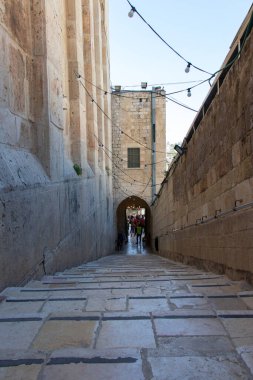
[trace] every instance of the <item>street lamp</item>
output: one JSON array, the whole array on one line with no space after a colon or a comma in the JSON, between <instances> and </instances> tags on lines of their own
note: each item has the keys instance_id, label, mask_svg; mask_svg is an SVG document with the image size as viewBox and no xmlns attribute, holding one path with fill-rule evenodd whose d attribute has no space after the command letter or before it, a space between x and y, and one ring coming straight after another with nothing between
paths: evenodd
<instances>
[{"instance_id":1,"label":"street lamp","mask_svg":"<svg viewBox=\"0 0 253 380\"><path fill-rule=\"evenodd\" d=\"M182 147L176 144L174 147L174 151L175 149L180 156L181 156L186 153L187 149L188 148Z\"/></svg>"}]
</instances>

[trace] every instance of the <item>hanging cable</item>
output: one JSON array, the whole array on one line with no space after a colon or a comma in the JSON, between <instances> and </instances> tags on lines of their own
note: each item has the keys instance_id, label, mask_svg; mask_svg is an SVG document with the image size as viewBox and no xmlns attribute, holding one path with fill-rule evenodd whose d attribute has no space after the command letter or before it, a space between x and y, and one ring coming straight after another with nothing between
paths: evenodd
<instances>
[{"instance_id":1,"label":"hanging cable","mask_svg":"<svg viewBox=\"0 0 253 380\"><path fill-rule=\"evenodd\" d=\"M236 60L237 60L241 53L251 28L252 28L253 18L253 13L252 11L251 16L244 33L244 38L241 44L241 46L236 55L232 60L223 67L212 74L194 65L190 62L187 60L166 42L152 27L143 17L137 10L130 2L131 1L127 0L128 3L131 7L132 12L132 16L133 16L135 12L161 40L182 59L186 62L187 62L187 66L185 70L187 72L189 72L191 66L198 70L206 73L210 75L210 77L193 86L183 90L171 92L172 93L168 93L165 95L169 95L187 91L187 95L189 96L190 90L208 81L211 86L210 81L219 73L226 70L231 67Z\"/></svg>"},{"instance_id":2,"label":"hanging cable","mask_svg":"<svg viewBox=\"0 0 253 380\"><path fill-rule=\"evenodd\" d=\"M128 192L127 194L127 189L125 190L123 190L121 186L118 182L117 177L116 179L118 188L122 193L128 197L140 196L144 199L150 199L146 196L143 197L143 194L145 190L141 192L134 192L136 193L131 192L130 195Z\"/></svg>"},{"instance_id":3,"label":"hanging cable","mask_svg":"<svg viewBox=\"0 0 253 380\"><path fill-rule=\"evenodd\" d=\"M134 184L138 183L144 185L142 184L146 185L146 182L139 181L135 179L129 175L115 163L108 153L104 150L105 147L100 141L98 137L94 134L94 136L97 141L100 148L102 148L102 149L107 157L108 157L114 166L119 170L126 176L133 180L134 181L133 183L129 182L129 183ZM160 183L159 184L155 184L152 186L159 186L162 184ZM107 149L109 150L108 147Z\"/></svg>"},{"instance_id":4,"label":"hanging cable","mask_svg":"<svg viewBox=\"0 0 253 380\"><path fill-rule=\"evenodd\" d=\"M186 59L169 44L164 40L161 36L144 18L130 2L129 0L127 0L127 1L131 8L131 11L129 12L129 16L131 12L132 16L130 17L133 17L134 13L138 14L138 15L143 21L158 37L162 42L166 45L177 55L183 60L187 63L186 72L189 72L191 66L200 71L208 74L211 75L211 73L205 70L204 70L197 66L193 64L188 60Z\"/></svg>"},{"instance_id":5,"label":"hanging cable","mask_svg":"<svg viewBox=\"0 0 253 380\"><path fill-rule=\"evenodd\" d=\"M208 82L211 87L211 81L217 74L230 68L233 64L238 58L240 56L251 28L252 28L253 16L253 11L244 33L244 38L241 44L240 48L234 58L224 66L217 70L212 74L201 69L194 65L189 62L178 53L175 51L179 56L187 62L187 67L190 63L188 69L192 66L199 70L211 75L207 79L196 81L191 81L192 83L196 82L196 84L190 87L185 88L181 90L170 92L165 94L166 96L181 93L186 91L188 96L190 90L190 94L192 89L201 85ZM82 78L93 86L100 90L104 92L105 95L110 94L115 96L119 96L127 98L131 98L131 96L126 96L121 93L113 92L103 89L95 85L91 82L84 78L79 74L75 73L78 79ZM140 17L146 22L143 18L138 12L132 5L129 0L127 0L129 4ZM185 107L184 104L177 103L183 107ZM187 83L191 83L191 82L181 82L182 84ZM196 111L188 107L189 110ZM161 96L160 93L157 97ZM123 87L128 87L127 85Z\"/></svg>"},{"instance_id":6,"label":"hanging cable","mask_svg":"<svg viewBox=\"0 0 253 380\"><path fill-rule=\"evenodd\" d=\"M172 98L168 96L165 97L172 102L176 103L176 104L181 106L192 111L197 112L198 112L198 111L190 107L189 107L186 105L182 103L181 103L175 99Z\"/></svg>"},{"instance_id":7,"label":"hanging cable","mask_svg":"<svg viewBox=\"0 0 253 380\"><path fill-rule=\"evenodd\" d=\"M134 181L134 182L142 184L146 184L146 183L136 180L126 173L116 164L114 162L112 159L103 148L104 147L101 147L105 153L106 155L111 161L115 167L119 170L125 175Z\"/></svg>"},{"instance_id":8,"label":"hanging cable","mask_svg":"<svg viewBox=\"0 0 253 380\"><path fill-rule=\"evenodd\" d=\"M150 84L146 86L148 87L162 86L177 85L186 84L190 83L194 83L201 82L203 79L200 80L188 81L175 82L161 83ZM122 85L123 88L129 88L140 87L140 84L138 84L133 85Z\"/></svg>"},{"instance_id":9,"label":"hanging cable","mask_svg":"<svg viewBox=\"0 0 253 380\"><path fill-rule=\"evenodd\" d=\"M104 95L111 95L129 99L136 99L136 96L131 96L123 95L122 92L118 93L116 92L112 92L108 90L106 90L94 84L79 74L75 72L74 73L77 79L82 79L88 83L92 86L104 93ZM207 79L203 81L203 80L184 82L178 82L178 84L191 83L196 83L201 84L206 82L207 81L211 81L209 80L213 78L211 77ZM187 91L185 90L187 89L183 89L178 91L169 93L164 95L159 94L155 96L155 98L159 98L162 96L178 93ZM185 108L187 108L192 111L197 112L197 111L187 106L182 104L183 103L178 102L178 105L180 105ZM143 91L139 90L145 94L147 94L151 92L149 91ZM130 93L131 91L126 89L126 93ZM147 99L147 97L144 97L140 99ZM124 110L127 112L132 112L134 111L130 111ZM123 86L126 87L134 87L132 86ZM172 100L170 99L168 98L168 100ZM174 100L175 102L176 104L176 100Z\"/></svg>"},{"instance_id":10,"label":"hanging cable","mask_svg":"<svg viewBox=\"0 0 253 380\"><path fill-rule=\"evenodd\" d=\"M103 144L101 142L102 147L103 147L110 153L122 162L128 163L128 160L126 160L120 157L116 154L114 153L108 148ZM168 159L166 159L152 163L143 165L146 167L147 166L154 165L165 162L168 163L170 163L166 160Z\"/></svg>"},{"instance_id":11,"label":"hanging cable","mask_svg":"<svg viewBox=\"0 0 253 380\"><path fill-rule=\"evenodd\" d=\"M80 80L79 81L79 82L85 90L87 94L90 98L93 104L94 103L96 105L109 121L111 121L112 125L113 126L114 126L123 134L133 141L142 146L146 149L157 153L166 154L166 152L164 151L155 151L151 148L147 146L139 141L135 139L128 134L119 127L118 126L113 124L112 120L104 111L100 106L95 100L84 85ZM80 79L81 76L78 75L76 79Z\"/></svg>"}]
</instances>

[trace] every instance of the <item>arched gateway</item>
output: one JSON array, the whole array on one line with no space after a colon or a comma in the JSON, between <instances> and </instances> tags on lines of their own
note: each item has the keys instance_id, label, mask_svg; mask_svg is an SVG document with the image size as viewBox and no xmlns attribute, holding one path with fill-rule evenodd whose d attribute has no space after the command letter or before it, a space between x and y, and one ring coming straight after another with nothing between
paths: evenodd
<instances>
[{"instance_id":1,"label":"arched gateway","mask_svg":"<svg viewBox=\"0 0 253 380\"><path fill-rule=\"evenodd\" d=\"M151 211L149 205L142 199L136 196L130 196L124 200L118 205L116 213L117 232L124 232L127 236L128 226L127 221L127 217L132 214L139 214L145 216L145 232L150 242L151 232Z\"/></svg>"}]
</instances>

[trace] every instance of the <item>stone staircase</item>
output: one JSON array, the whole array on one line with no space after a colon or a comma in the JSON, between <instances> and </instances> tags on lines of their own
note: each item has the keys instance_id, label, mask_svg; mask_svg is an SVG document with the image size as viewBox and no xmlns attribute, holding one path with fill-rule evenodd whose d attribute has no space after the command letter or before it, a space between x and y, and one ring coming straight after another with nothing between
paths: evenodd
<instances>
[{"instance_id":1,"label":"stone staircase","mask_svg":"<svg viewBox=\"0 0 253 380\"><path fill-rule=\"evenodd\" d=\"M40 281L32 281L22 288L7 288L0 294L0 379L21 380L130 380L148 380L209 379L214 380L253 379L253 289L245 283L232 281L223 276L203 271L153 255L120 255L110 256L51 276L46 276Z\"/></svg>"}]
</instances>

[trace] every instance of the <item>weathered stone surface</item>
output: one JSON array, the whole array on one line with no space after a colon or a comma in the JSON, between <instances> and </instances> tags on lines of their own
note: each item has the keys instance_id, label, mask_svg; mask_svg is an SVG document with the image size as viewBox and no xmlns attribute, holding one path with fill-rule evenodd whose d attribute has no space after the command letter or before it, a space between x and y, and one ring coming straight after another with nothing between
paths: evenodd
<instances>
[{"instance_id":1,"label":"weathered stone surface","mask_svg":"<svg viewBox=\"0 0 253 380\"><path fill-rule=\"evenodd\" d=\"M232 352L234 348L229 338L222 336L189 336L191 337L183 336L158 337L158 343L159 349L149 350L149 355L153 357L166 356L192 356L207 355L228 352Z\"/></svg>"},{"instance_id":2,"label":"weathered stone surface","mask_svg":"<svg viewBox=\"0 0 253 380\"><path fill-rule=\"evenodd\" d=\"M187 137L187 153L180 157L168 176L168 183L163 186L160 196L152 209L153 215L153 238L158 237L159 243L158 254L219 272L228 274L233 279L253 282L253 269L252 252L253 246L252 211L253 191L252 182L253 170L252 129L253 125L252 112L252 99L253 35L251 30L240 56L240 62L235 62L224 79L219 85L219 92L212 100L210 106L199 123L194 122L193 134ZM239 33L243 33L250 16L246 20ZM235 43L231 48L230 53L237 48ZM202 116L202 108L198 116Z\"/></svg>"},{"instance_id":3,"label":"weathered stone surface","mask_svg":"<svg viewBox=\"0 0 253 380\"><path fill-rule=\"evenodd\" d=\"M0 336L1 342L5 342L4 347L5 345L5 350L26 350L28 349L43 323L40 319L39 321L27 321L21 322L23 321L3 322L0 323Z\"/></svg>"},{"instance_id":4,"label":"weathered stone surface","mask_svg":"<svg viewBox=\"0 0 253 380\"><path fill-rule=\"evenodd\" d=\"M40 281L32 281L24 287L6 289L3 293L4 299L0 306L0 378L15 379L84 379L82 378L115 380L122 379L158 379L177 378L201 379L205 376L215 379L250 379L252 375L252 352L253 336L251 330L253 314L242 301L253 296L252 288L240 282L231 281L224 277L205 272L152 255L134 255L130 246L131 255L114 255L94 261L52 276L47 275ZM193 278L204 288L214 282L211 288L212 294L202 295L197 287L192 286ZM30 305L44 304L41 312L29 313ZM169 281L163 294L164 278L172 276L178 280ZM221 283L225 284L235 292L228 295ZM217 307L226 305L228 309L218 310ZM183 286L175 285L183 280ZM131 287L125 287L130 281ZM230 305L229 301L238 301ZM118 296L112 295L117 290ZM87 311L89 304L92 311ZM100 297L100 291L105 292ZM135 289L138 284L142 285ZM166 308L164 302L168 303Z\"/></svg>"},{"instance_id":5,"label":"weathered stone surface","mask_svg":"<svg viewBox=\"0 0 253 380\"><path fill-rule=\"evenodd\" d=\"M155 319L154 323L155 323L157 334L159 336L194 335L201 335L199 336L208 335L225 335L225 331L221 323L214 318L209 318L211 319L200 317L202 318L192 318L186 319L182 318L172 319L169 318L165 319Z\"/></svg>"},{"instance_id":6,"label":"weathered stone surface","mask_svg":"<svg viewBox=\"0 0 253 380\"><path fill-rule=\"evenodd\" d=\"M165 299L152 299L146 298L148 299L130 299L129 302L129 311L134 312L157 311L165 311L170 310L166 297Z\"/></svg>"},{"instance_id":7,"label":"weathered stone surface","mask_svg":"<svg viewBox=\"0 0 253 380\"><path fill-rule=\"evenodd\" d=\"M77 380L82 380L85 378L92 380L128 380L129 377L138 379L139 380L144 380L141 364L89 364L69 364L61 367L57 366L51 366L46 368L44 372L44 379L47 380L53 379L58 380L64 379L69 380L73 379L73 377Z\"/></svg>"},{"instance_id":8,"label":"weathered stone surface","mask_svg":"<svg viewBox=\"0 0 253 380\"><path fill-rule=\"evenodd\" d=\"M151 322L145 320L141 321L137 320L125 320L121 321L113 320L111 321L103 321L102 324L102 329L101 329L96 347L99 348L103 348L108 347L108 348L141 347L155 347L155 342Z\"/></svg>"},{"instance_id":9,"label":"weathered stone surface","mask_svg":"<svg viewBox=\"0 0 253 380\"><path fill-rule=\"evenodd\" d=\"M66 346L71 347L90 347L92 343L93 336L96 325L96 322L90 321L77 321L59 320L55 321L51 320L45 323L34 341L32 347L37 350L44 351L52 351Z\"/></svg>"},{"instance_id":10,"label":"weathered stone surface","mask_svg":"<svg viewBox=\"0 0 253 380\"><path fill-rule=\"evenodd\" d=\"M0 60L0 101L1 105L0 116L0 216L1 220L0 231L1 240L0 255L0 289L10 285L24 283L35 277L39 278L44 272L49 273L111 253L113 249L112 177L105 169L106 158L102 155L98 158L96 144L89 144L86 135L104 134L103 128L110 130L112 125L108 119L98 127L94 104L92 117L87 113L86 106L91 100L84 88L86 72L92 74L86 78L96 86L102 88L110 83L106 37L107 21L104 1L98 2L96 14L92 2L87 3L88 14L84 18L81 0L61 2L37 0L28 1L24 0L13 1L1 1L0 10L0 47L2 52ZM88 20L91 27L90 44L94 47L90 52L90 63L85 62L83 41L84 35L83 27ZM73 167L76 163L82 170L82 175L78 176ZM110 131L107 135L107 147L111 150ZM108 118L111 113L109 99L106 103ZM102 46L105 54L97 59L97 51L102 51ZM100 25L95 37L94 31L96 25ZM89 159L93 157L91 170ZM82 79L76 80L79 73ZM97 70L101 76L95 75Z\"/></svg>"},{"instance_id":11,"label":"weathered stone surface","mask_svg":"<svg viewBox=\"0 0 253 380\"><path fill-rule=\"evenodd\" d=\"M0 368L0 379L3 380L33 380L37 379L41 370L41 366L39 365L21 365L17 367Z\"/></svg>"},{"instance_id":12,"label":"weathered stone surface","mask_svg":"<svg viewBox=\"0 0 253 380\"><path fill-rule=\"evenodd\" d=\"M249 379L247 370L241 366L240 362L235 355L230 355L224 356L223 355L216 357L193 357L189 356L185 357L174 357L148 358L152 368L153 378L158 380L168 380L166 379L177 380L180 376L180 378L201 380L206 377L213 380L232 380L240 379L247 380Z\"/></svg>"},{"instance_id":13,"label":"weathered stone surface","mask_svg":"<svg viewBox=\"0 0 253 380\"><path fill-rule=\"evenodd\" d=\"M113 134L112 132L114 162L113 173L116 177L114 183L114 195L115 209L128 197L127 194L131 193L134 199L131 205L143 207L147 209L152 200L152 184L153 186L153 192L157 193L160 184L164 178L166 155L166 130L165 126L166 106L165 97L153 92L153 112L151 109L151 101L152 91L127 91L115 93L112 97L112 114ZM140 168L128 168L128 148L140 148ZM123 211L117 214L117 227L118 231L125 231ZM151 150L153 137L152 126L153 121L155 125L155 153ZM155 166L155 175L152 171L152 162L158 162ZM146 209L146 218L148 223L149 216ZM146 205L142 205L141 200L146 202ZM152 121L152 111L155 119Z\"/></svg>"}]
</instances>

